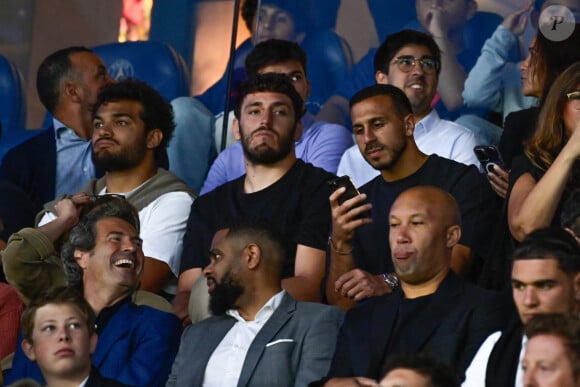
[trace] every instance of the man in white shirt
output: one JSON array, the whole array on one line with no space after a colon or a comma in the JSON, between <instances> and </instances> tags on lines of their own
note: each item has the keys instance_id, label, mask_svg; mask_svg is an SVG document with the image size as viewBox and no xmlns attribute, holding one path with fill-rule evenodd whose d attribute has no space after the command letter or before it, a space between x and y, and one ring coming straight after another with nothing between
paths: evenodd
<instances>
[{"instance_id":1,"label":"man in white shirt","mask_svg":"<svg viewBox=\"0 0 580 387\"><path fill-rule=\"evenodd\" d=\"M99 91L104 86L113 82L102 60L90 49L79 45L58 50L45 58L38 69L36 83L39 98L45 108L53 117L50 127L9 151L3 159L0 169L0 177L10 181L21 189L33 203L35 211L39 211L44 203L59 196L76 192L92 178L102 176L102 171L96 170L91 159L92 110Z\"/></svg>"},{"instance_id":2,"label":"man in white shirt","mask_svg":"<svg viewBox=\"0 0 580 387\"><path fill-rule=\"evenodd\" d=\"M466 164L480 165L472 149L480 143L473 132L453 122L441 119L431 105L438 100L437 91L438 79L441 68L441 53L433 38L426 34L411 30L405 30L389 36L376 52L374 62L376 83L381 84L390 84L403 90L411 103L415 124L414 138L420 150L427 155L434 154ZM337 172L338 176L349 175L357 187L362 185L379 175L379 171L366 162L358 148L355 144L343 154Z\"/></svg>"},{"instance_id":3,"label":"man in white shirt","mask_svg":"<svg viewBox=\"0 0 580 387\"><path fill-rule=\"evenodd\" d=\"M512 270L512 294L519 316L513 319L512 323L502 332L495 332L485 340L476 354L466 372L466 378L463 387L490 386L523 386L523 371L520 366L522 360L527 339L523 332L523 328L535 315L550 314L572 314L577 315L580 310L580 247L574 238L563 230L556 228L544 228L533 232L526 237L514 252L514 260Z\"/></svg>"},{"instance_id":4,"label":"man in white shirt","mask_svg":"<svg viewBox=\"0 0 580 387\"><path fill-rule=\"evenodd\" d=\"M95 165L106 172L103 178L91 181L80 191L88 195L75 195L75 204L86 203L90 195L121 194L139 211L141 227L140 235L143 240L143 249L145 256L145 267L140 289L162 294L170 299L176 292L176 286L181 257L183 236L194 194L186 184L170 172L156 167L165 155L165 148L171 136L174 126L171 106L154 89L142 82L134 80L125 80L118 83L107 85L100 93L93 109L93 121L92 148ZM45 204L45 210L51 211L40 220L40 226L55 219L54 202Z\"/></svg>"},{"instance_id":5,"label":"man in white shirt","mask_svg":"<svg viewBox=\"0 0 580 387\"><path fill-rule=\"evenodd\" d=\"M203 273L206 278L210 295L210 308L214 316L189 326L183 334L179 350L166 386L303 386L326 375L330 365L343 315L338 308L316 303L296 301L281 288L280 273L285 257L282 239L270 224L254 221L234 225L215 234L211 245L209 265L205 267Z\"/></svg>"}]
</instances>

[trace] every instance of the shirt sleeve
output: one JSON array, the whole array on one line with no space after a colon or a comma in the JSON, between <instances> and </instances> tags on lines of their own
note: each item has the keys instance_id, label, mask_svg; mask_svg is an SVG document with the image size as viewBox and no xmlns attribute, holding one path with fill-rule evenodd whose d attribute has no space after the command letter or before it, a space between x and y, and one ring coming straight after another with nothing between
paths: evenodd
<instances>
[{"instance_id":1,"label":"shirt sleeve","mask_svg":"<svg viewBox=\"0 0 580 387\"><path fill-rule=\"evenodd\" d=\"M203 212L203 208L212 209L212 204L206 200L208 196L204 195L196 199L192 205L190 214L187 223L185 234L183 240L183 248L179 272L180 274L190 269L197 268L202 268L209 263L209 249L213 235L208 219Z\"/></svg>"},{"instance_id":2,"label":"shirt sleeve","mask_svg":"<svg viewBox=\"0 0 580 387\"><path fill-rule=\"evenodd\" d=\"M502 81L505 66L508 60L509 52L512 47L517 43L517 39L513 33L504 27L500 25L495 31L493 35L485 42L480 55L476 63L469 73L465 83L463 95L465 105L469 107L480 107L487 108L497 111L501 110L502 99L503 95L502 91L504 86Z\"/></svg>"},{"instance_id":3,"label":"shirt sleeve","mask_svg":"<svg viewBox=\"0 0 580 387\"><path fill-rule=\"evenodd\" d=\"M183 244L183 238L191 205L193 200L190 195L184 192L170 192L161 196L139 212L141 225L140 236L143 241L143 252L145 256L166 262L175 276L179 275L179 270Z\"/></svg>"},{"instance_id":4,"label":"shirt sleeve","mask_svg":"<svg viewBox=\"0 0 580 387\"><path fill-rule=\"evenodd\" d=\"M313 184L313 188L310 192L304 199L304 209L296 243L321 250L326 251L327 242L330 229L330 205L328 199L330 192L326 181L335 176L328 173L326 178L320 178L312 179L310 184Z\"/></svg>"},{"instance_id":5,"label":"shirt sleeve","mask_svg":"<svg viewBox=\"0 0 580 387\"><path fill-rule=\"evenodd\" d=\"M316 134L309 139L308 143L305 147L304 152L301 156L303 160L323 169L331 173L336 173L341 156L349 147L353 145L353 141L351 133L344 127L339 125L324 123L320 123Z\"/></svg>"},{"instance_id":6,"label":"shirt sleeve","mask_svg":"<svg viewBox=\"0 0 580 387\"><path fill-rule=\"evenodd\" d=\"M67 282L61 259L57 254L52 243L42 232L32 228L26 228L11 236L5 249L1 254L3 266L8 282L13 285L26 303L41 290L57 286L66 286Z\"/></svg>"}]
</instances>

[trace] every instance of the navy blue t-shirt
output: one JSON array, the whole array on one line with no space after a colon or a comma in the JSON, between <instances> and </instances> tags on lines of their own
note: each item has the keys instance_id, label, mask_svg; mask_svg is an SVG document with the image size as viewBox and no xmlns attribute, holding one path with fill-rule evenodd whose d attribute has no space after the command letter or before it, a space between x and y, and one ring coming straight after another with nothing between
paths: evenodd
<instances>
[{"instance_id":1,"label":"navy blue t-shirt","mask_svg":"<svg viewBox=\"0 0 580 387\"><path fill-rule=\"evenodd\" d=\"M405 178L390 183L385 181L382 176L378 176L360 188L361 193L366 193L369 201L372 205L372 223L364 225L356 229L353 241L353 256L356 267L374 274L394 272L389 243L389 224L388 217L392 204L399 194L409 188L420 185L436 186L450 193L457 200L462 216L462 231L460 244L470 247L478 256L484 259L488 254L488 248L497 213L494 195L485 177L472 165L468 166L436 155L431 155L423 165L413 174Z\"/></svg>"}]
</instances>

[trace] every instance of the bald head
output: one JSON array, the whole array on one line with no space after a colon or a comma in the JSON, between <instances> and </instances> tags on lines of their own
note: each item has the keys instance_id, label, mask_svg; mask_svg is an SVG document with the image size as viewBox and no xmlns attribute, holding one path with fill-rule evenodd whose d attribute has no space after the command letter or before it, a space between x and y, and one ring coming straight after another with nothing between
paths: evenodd
<instances>
[{"instance_id":1,"label":"bald head","mask_svg":"<svg viewBox=\"0 0 580 387\"><path fill-rule=\"evenodd\" d=\"M412 201L418 201L422 202L431 209L434 214L438 214L445 225L456 225L461 226L461 213L458 205L454 197L446 191L434 186L418 186L407 189L399 195L393 204L392 208L401 203L406 203Z\"/></svg>"},{"instance_id":2,"label":"bald head","mask_svg":"<svg viewBox=\"0 0 580 387\"><path fill-rule=\"evenodd\" d=\"M461 236L460 223L460 212L454 198L446 192L438 188L429 186L418 186L407 190L400 194L391 207L389 218L389 240L392 254L393 264L402 284L420 285L436 278L441 278L449 270L451 262L451 251L458 242Z\"/></svg>"}]
</instances>

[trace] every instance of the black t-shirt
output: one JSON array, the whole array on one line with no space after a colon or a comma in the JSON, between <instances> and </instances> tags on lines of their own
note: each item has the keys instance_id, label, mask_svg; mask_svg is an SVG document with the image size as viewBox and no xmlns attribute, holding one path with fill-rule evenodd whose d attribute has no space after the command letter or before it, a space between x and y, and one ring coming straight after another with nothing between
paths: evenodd
<instances>
[{"instance_id":1,"label":"black t-shirt","mask_svg":"<svg viewBox=\"0 0 580 387\"><path fill-rule=\"evenodd\" d=\"M328 197L330 192L326 182L335 176L321 169L297 159L293 167L280 179L265 189L247 195L243 191L245 175L235 180L231 181L196 199L192 205L185 235L180 273L192 268L204 268L209 262L209 252L212 239L216 231L230 226L233 221L248 217L264 219L276 225L286 240L286 253L287 257L282 274L283 278L294 276L294 265L297 245L299 244L325 251L330 228L330 210Z\"/></svg>"},{"instance_id":2,"label":"black t-shirt","mask_svg":"<svg viewBox=\"0 0 580 387\"><path fill-rule=\"evenodd\" d=\"M523 154L525 142L533 135L536 125L539 113L539 107L533 107L510 113L506 118L503 130L498 147L503 159L506 169L511 169L514 158Z\"/></svg>"},{"instance_id":3,"label":"black t-shirt","mask_svg":"<svg viewBox=\"0 0 580 387\"><path fill-rule=\"evenodd\" d=\"M493 225L497 218L497 213L494 195L485 177L472 165L467 166L461 163L438 156L434 154L413 174L405 178L392 182L387 182L379 175L359 189L368 195L368 199L372 204L372 223L361 226L355 232L353 243L353 255L355 266L373 274L385 273L394 271L388 237L389 233L388 215L393 202L400 193L409 188L420 185L436 186L450 193L457 200L462 216L462 231L460 244L470 247L478 256L484 259L488 256L488 251Z\"/></svg>"}]
</instances>

